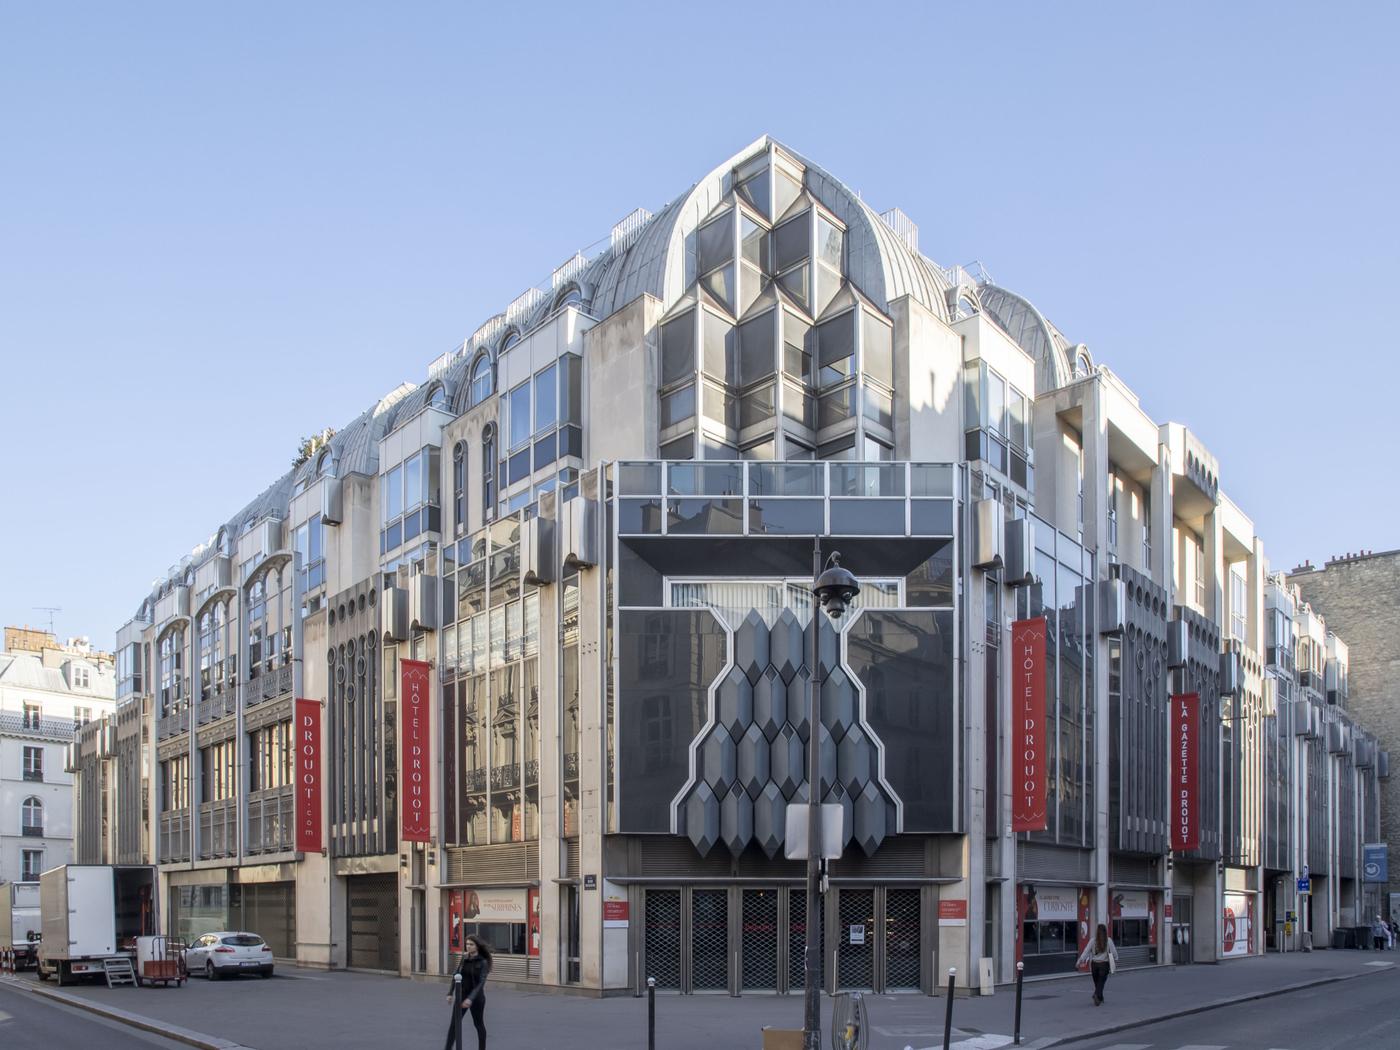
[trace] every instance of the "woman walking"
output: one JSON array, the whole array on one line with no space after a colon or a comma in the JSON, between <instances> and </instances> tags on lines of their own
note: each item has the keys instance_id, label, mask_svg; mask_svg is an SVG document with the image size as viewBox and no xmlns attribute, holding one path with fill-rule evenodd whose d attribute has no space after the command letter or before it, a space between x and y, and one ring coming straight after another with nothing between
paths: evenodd
<instances>
[{"instance_id":1,"label":"woman walking","mask_svg":"<svg viewBox=\"0 0 1400 1050\"><path fill-rule=\"evenodd\" d=\"M461 980L462 995L461 1006L464 1013L469 1012L477 1034L478 1050L487 1050L487 1031L484 1023L485 985L492 966L492 954L488 946L477 938L469 935L464 940L462 958L455 973ZM449 1027L445 1050L457 1050L452 1045L455 1024ZM448 995L449 1001L453 995L451 990Z\"/></svg>"},{"instance_id":2,"label":"woman walking","mask_svg":"<svg viewBox=\"0 0 1400 1050\"><path fill-rule=\"evenodd\" d=\"M1104 988L1109 975L1116 969L1117 961L1116 945L1108 935L1106 926L1100 922L1095 935L1078 959L1078 965L1089 964L1094 986L1093 1000L1096 1006L1104 1003Z\"/></svg>"}]
</instances>

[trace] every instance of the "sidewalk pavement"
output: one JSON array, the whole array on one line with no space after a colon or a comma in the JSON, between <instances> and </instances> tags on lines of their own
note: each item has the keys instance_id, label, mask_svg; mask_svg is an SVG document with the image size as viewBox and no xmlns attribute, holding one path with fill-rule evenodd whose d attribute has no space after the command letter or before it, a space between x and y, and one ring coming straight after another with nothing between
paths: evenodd
<instances>
[{"instance_id":1,"label":"sidewalk pavement","mask_svg":"<svg viewBox=\"0 0 1400 1050\"><path fill-rule=\"evenodd\" d=\"M415 981L366 974L283 969L274 980L189 981L184 988L111 989L95 984L58 989L26 975L13 981L23 987L210 1050L295 1050L324 1047L336 1050L436 1050L444 1041L449 1015L445 982ZM1088 976L1026 983L1023 1001L1023 1047L1040 1048L1071 1039L1105 1034L1167 1018L1314 985L1372 975L1393 981L1397 954L1351 951L1319 952L1237 960L1220 964L1122 972L1110 978L1104 1007L1092 1006ZM504 1050L646 1050L646 998L598 998L498 987L489 990L486 1015L492 1047ZM801 1027L801 996L657 995L657 1050L758 1050L761 1026ZM913 995L866 996L872 1033L869 1050L940 1048L946 999ZM1003 986L992 996L954 999L954 1043L961 1050L989 1050L1011 1043L1015 989ZM475 1045L468 1022L466 1045ZM824 1009L828 1029L830 999Z\"/></svg>"}]
</instances>

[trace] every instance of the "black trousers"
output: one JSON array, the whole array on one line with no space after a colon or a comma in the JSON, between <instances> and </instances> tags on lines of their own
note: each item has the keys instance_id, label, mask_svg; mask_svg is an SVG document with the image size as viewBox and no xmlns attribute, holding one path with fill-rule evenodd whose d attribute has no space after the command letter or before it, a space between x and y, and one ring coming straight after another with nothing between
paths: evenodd
<instances>
[{"instance_id":1,"label":"black trousers","mask_svg":"<svg viewBox=\"0 0 1400 1050\"><path fill-rule=\"evenodd\" d=\"M1091 962L1091 974L1094 985L1094 996L1102 1002L1104 990L1110 971L1109 962Z\"/></svg>"},{"instance_id":2,"label":"black trousers","mask_svg":"<svg viewBox=\"0 0 1400 1050\"><path fill-rule=\"evenodd\" d=\"M483 993L478 993L473 1000L469 1008L472 1022L477 1034L478 1050L486 1050L487 1042L487 1033L484 1021L484 1011L485 1005ZM453 1044L454 1027L450 1022L444 1050L456 1050ZM468 1008L464 1007L464 1012Z\"/></svg>"}]
</instances>

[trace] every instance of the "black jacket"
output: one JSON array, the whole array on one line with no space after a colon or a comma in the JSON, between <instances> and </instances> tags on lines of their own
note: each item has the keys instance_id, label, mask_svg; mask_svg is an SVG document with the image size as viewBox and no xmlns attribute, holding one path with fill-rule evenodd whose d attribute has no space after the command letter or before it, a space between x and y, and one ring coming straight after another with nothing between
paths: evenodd
<instances>
[{"instance_id":1,"label":"black jacket","mask_svg":"<svg viewBox=\"0 0 1400 1050\"><path fill-rule=\"evenodd\" d=\"M479 994L484 994L484 987L491 968L491 963L485 958L479 955L474 958L464 955L456 971L462 978L462 1001L464 1002Z\"/></svg>"}]
</instances>

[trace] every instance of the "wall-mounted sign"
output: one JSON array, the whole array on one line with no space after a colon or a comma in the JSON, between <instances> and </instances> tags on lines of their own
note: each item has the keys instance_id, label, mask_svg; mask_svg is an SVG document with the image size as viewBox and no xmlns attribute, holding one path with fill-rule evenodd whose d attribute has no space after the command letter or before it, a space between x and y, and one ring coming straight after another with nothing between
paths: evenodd
<instances>
[{"instance_id":1,"label":"wall-mounted sign","mask_svg":"<svg viewBox=\"0 0 1400 1050\"><path fill-rule=\"evenodd\" d=\"M294 703L295 743L295 792L296 850L303 852L320 852L322 845L320 702L299 698Z\"/></svg>"},{"instance_id":2,"label":"wall-mounted sign","mask_svg":"<svg viewBox=\"0 0 1400 1050\"><path fill-rule=\"evenodd\" d=\"M400 740L401 748L400 787L401 809L401 840L406 841L430 842L431 779L430 711L431 677L429 665L424 661L402 660L400 704L401 724Z\"/></svg>"},{"instance_id":3,"label":"wall-mounted sign","mask_svg":"<svg viewBox=\"0 0 1400 1050\"><path fill-rule=\"evenodd\" d=\"M968 918L968 903L966 899L949 899L938 901L938 923L939 927L948 926L966 926Z\"/></svg>"},{"instance_id":4,"label":"wall-mounted sign","mask_svg":"<svg viewBox=\"0 0 1400 1050\"><path fill-rule=\"evenodd\" d=\"M852 945L865 945L866 928L864 924L853 924L849 926L849 943Z\"/></svg>"},{"instance_id":5,"label":"wall-mounted sign","mask_svg":"<svg viewBox=\"0 0 1400 1050\"><path fill-rule=\"evenodd\" d=\"M1011 665L1013 734L1012 739L1012 832L1046 830L1048 826L1046 795L1046 695L1045 676L1046 654L1046 623L1044 616L1013 622L1011 638Z\"/></svg>"},{"instance_id":6,"label":"wall-mounted sign","mask_svg":"<svg viewBox=\"0 0 1400 1050\"><path fill-rule=\"evenodd\" d=\"M1172 700L1172 722L1173 742L1172 765L1172 849L1181 852L1197 850L1200 845L1198 755L1199 693L1173 695Z\"/></svg>"},{"instance_id":7,"label":"wall-mounted sign","mask_svg":"<svg viewBox=\"0 0 1400 1050\"><path fill-rule=\"evenodd\" d=\"M1388 845L1384 843L1368 843L1364 845L1363 882L1370 883L1388 883Z\"/></svg>"},{"instance_id":8,"label":"wall-mounted sign","mask_svg":"<svg viewBox=\"0 0 1400 1050\"><path fill-rule=\"evenodd\" d=\"M629 925L630 915L630 906L627 899L605 899L603 903L603 922L604 928L625 928Z\"/></svg>"},{"instance_id":9,"label":"wall-mounted sign","mask_svg":"<svg viewBox=\"0 0 1400 1050\"><path fill-rule=\"evenodd\" d=\"M583 877L583 890L597 890L597 876L594 874L585 874Z\"/></svg>"}]
</instances>

